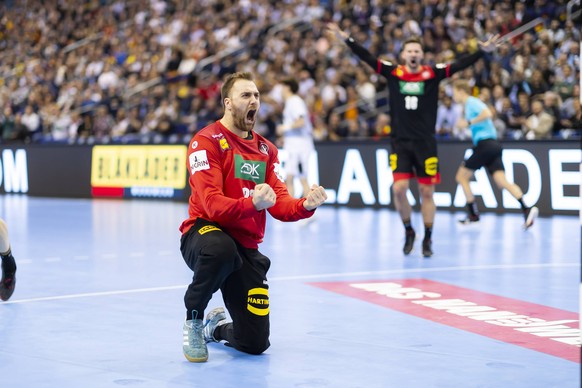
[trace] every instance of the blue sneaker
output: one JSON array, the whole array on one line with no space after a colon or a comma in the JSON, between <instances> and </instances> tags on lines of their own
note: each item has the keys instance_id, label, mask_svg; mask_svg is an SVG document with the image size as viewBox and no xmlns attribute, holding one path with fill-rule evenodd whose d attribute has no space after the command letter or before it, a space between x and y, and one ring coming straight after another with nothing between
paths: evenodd
<instances>
[{"instance_id":1,"label":"blue sneaker","mask_svg":"<svg viewBox=\"0 0 582 388\"><path fill-rule=\"evenodd\" d=\"M202 319L185 320L183 327L183 355L191 362L206 362L208 359L208 352L206 342L204 336L204 327Z\"/></svg>"},{"instance_id":2,"label":"blue sneaker","mask_svg":"<svg viewBox=\"0 0 582 388\"><path fill-rule=\"evenodd\" d=\"M214 336L214 332L217 326L221 326L227 323L224 308L220 307L212 310L207 314L206 318L206 322L204 326L204 338L206 343L211 342L219 342Z\"/></svg>"}]
</instances>

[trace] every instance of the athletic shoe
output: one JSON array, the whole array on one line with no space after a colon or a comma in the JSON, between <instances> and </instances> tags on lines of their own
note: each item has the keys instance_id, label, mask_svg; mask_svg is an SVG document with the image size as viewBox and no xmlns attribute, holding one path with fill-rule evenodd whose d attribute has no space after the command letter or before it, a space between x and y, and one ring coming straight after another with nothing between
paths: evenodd
<instances>
[{"instance_id":1,"label":"athletic shoe","mask_svg":"<svg viewBox=\"0 0 582 388\"><path fill-rule=\"evenodd\" d=\"M204 326L204 338L206 343L213 342L220 342L214 338L214 333L216 327L221 326L227 323L225 311L221 306L212 310L207 314L206 318L206 322Z\"/></svg>"},{"instance_id":2,"label":"athletic shoe","mask_svg":"<svg viewBox=\"0 0 582 388\"><path fill-rule=\"evenodd\" d=\"M414 229L409 229L411 230L406 230L405 237L405 243L403 249L403 251L405 255L409 255L413 249L413 245L415 240L415 233Z\"/></svg>"},{"instance_id":3,"label":"athletic shoe","mask_svg":"<svg viewBox=\"0 0 582 388\"><path fill-rule=\"evenodd\" d=\"M524 230L526 230L530 228L533 224L539 213L539 209L535 206L534 206L525 210L524 214L525 222L523 226Z\"/></svg>"},{"instance_id":4,"label":"athletic shoe","mask_svg":"<svg viewBox=\"0 0 582 388\"><path fill-rule=\"evenodd\" d=\"M14 259L10 253L8 255L2 258L2 276L0 282L0 299L3 301L7 301L12 295L14 291L16 282L15 274L16 272L16 265ZM9 267L8 263L12 264Z\"/></svg>"},{"instance_id":5,"label":"athletic shoe","mask_svg":"<svg viewBox=\"0 0 582 388\"><path fill-rule=\"evenodd\" d=\"M206 343L204 337L204 327L202 319L197 319L193 320L188 320L184 322L183 329L183 353L187 360L191 362L204 362L208 360L208 352Z\"/></svg>"},{"instance_id":6,"label":"athletic shoe","mask_svg":"<svg viewBox=\"0 0 582 388\"><path fill-rule=\"evenodd\" d=\"M458 222L465 225L479 222L481 216L477 215L468 214L466 218L458 220L460 221Z\"/></svg>"},{"instance_id":7,"label":"athletic shoe","mask_svg":"<svg viewBox=\"0 0 582 388\"><path fill-rule=\"evenodd\" d=\"M432 256L433 254L432 247L432 243L431 239L423 239L422 245L422 249L423 257L427 258Z\"/></svg>"}]
</instances>

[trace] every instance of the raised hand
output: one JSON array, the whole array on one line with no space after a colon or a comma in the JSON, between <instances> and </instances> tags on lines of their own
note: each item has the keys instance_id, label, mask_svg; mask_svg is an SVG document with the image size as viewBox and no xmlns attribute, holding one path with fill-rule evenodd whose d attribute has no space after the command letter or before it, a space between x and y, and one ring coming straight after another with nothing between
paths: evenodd
<instances>
[{"instance_id":1,"label":"raised hand","mask_svg":"<svg viewBox=\"0 0 582 388\"><path fill-rule=\"evenodd\" d=\"M260 211L272 207L276 202L276 195L273 189L266 183L262 183L255 186L252 197L253 204L257 211Z\"/></svg>"},{"instance_id":2,"label":"raised hand","mask_svg":"<svg viewBox=\"0 0 582 388\"><path fill-rule=\"evenodd\" d=\"M342 31L337 24L333 23L328 23L325 30L325 34L331 42L333 42L339 40L343 41L347 39L349 36L346 32Z\"/></svg>"},{"instance_id":3,"label":"raised hand","mask_svg":"<svg viewBox=\"0 0 582 388\"><path fill-rule=\"evenodd\" d=\"M314 184L311 188L308 194L307 193L306 199L303 204L306 210L310 211L313 210L322 204L327 200L327 195L324 188L320 186Z\"/></svg>"},{"instance_id":4,"label":"raised hand","mask_svg":"<svg viewBox=\"0 0 582 388\"><path fill-rule=\"evenodd\" d=\"M488 40L483 42L481 41L480 40L479 45L481 50L488 53L492 52L503 43L500 39L500 35L496 34L488 39Z\"/></svg>"}]
</instances>

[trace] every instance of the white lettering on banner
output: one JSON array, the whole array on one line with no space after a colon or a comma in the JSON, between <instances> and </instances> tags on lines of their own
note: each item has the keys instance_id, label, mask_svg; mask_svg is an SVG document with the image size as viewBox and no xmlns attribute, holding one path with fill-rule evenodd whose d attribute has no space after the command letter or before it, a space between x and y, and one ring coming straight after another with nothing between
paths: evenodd
<instances>
[{"instance_id":1,"label":"white lettering on banner","mask_svg":"<svg viewBox=\"0 0 582 388\"><path fill-rule=\"evenodd\" d=\"M376 149L376 167L377 171L378 193L378 203L381 205L389 205L391 202L391 191L390 189L393 183L393 177L389 162L389 154L387 150L383 149Z\"/></svg>"},{"instance_id":2,"label":"white lettering on banner","mask_svg":"<svg viewBox=\"0 0 582 388\"><path fill-rule=\"evenodd\" d=\"M0 160L0 186L4 181L4 188L6 193L28 193L28 178L27 157L26 150L21 149L14 151L6 148L2 153L2 160Z\"/></svg>"},{"instance_id":3,"label":"white lettering on banner","mask_svg":"<svg viewBox=\"0 0 582 388\"><path fill-rule=\"evenodd\" d=\"M563 171L563 163L580 163L582 151L567 149L549 149L549 171L542 171L537 158L531 151L520 149L507 149L502 153L508 181L514 181L517 163L525 166L529 186L521 188L527 190L524 194L526 203L537 203L541 197L543 189L551 189L551 205L554 210L580 210L580 196L564 196L564 186L579 186L581 182L580 171ZM373 170L373 166L366 166L362 159L361 150L351 148L346 151L337 190L333 187L325 187L328 198L326 203L346 205L353 201L352 194L360 194L365 206L381 205L386 206L392 204L392 193L393 177L389 164L389 152L383 148L376 148L375 153L375 161L377 184L377 193L373 190L368 172ZM498 208L515 209L519 208L517 201L507 192L503 190L501 204L496 200L494 182L489 177L486 169L482 168L476 171L474 180L470 182L474 194L481 197L486 208ZM461 186L457 185L449 192L435 192L434 197L435 205L439 208L464 208L466 201ZM314 151L311 157L307 180L311 183L319 183L319 166L318 153ZM282 173L283 177L287 153L283 150L279 150L279 158L283 166ZM413 207L418 201L409 189L406 196ZM294 183L296 192L301 192L300 182L297 178ZM550 176L550 186L541 180L545 176ZM325 171L340 168L335 166L328 166ZM473 150L467 149L465 156L470 156Z\"/></svg>"},{"instance_id":4,"label":"white lettering on banner","mask_svg":"<svg viewBox=\"0 0 582 388\"><path fill-rule=\"evenodd\" d=\"M498 205L493 189L487 175L486 170L482 168L474 172L475 181L470 181L470 188L475 197L480 195L486 208L496 208ZM464 207L466 203L466 199L463 191L461 185L457 185L457 188L454 200L454 205L460 208ZM465 160L471 156L473 152L471 148L465 151Z\"/></svg>"},{"instance_id":5,"label":"white lettering on banner","mask_svg":"<svg viewBox=\"0 0 582 388\"><path fill-rule=\"evenodd\" d=\"M569 185L574 185L580 187L581 183L581 171L563 171L562 163L575 163L580 165L582 156L582 150L549 150L550 187L552 208L556 210L571 210L580 208L580 196L566 196L564 193L564 186Z\"/></svg>"},{"instance_id":6,"label":"white lettering on banner","mask_svg":"<svg viewBox=\"0 0 582 388\"><path fill-rule=\"evenodd\" d=\"M349 202L350 194L355 193L360 194L365 205L371 205L375 204L375 197L362 160L359 150L355 149L347 149L344 166L340 180L337 197L338 203L345 204Z\"/></svg>"},{"instance_id":7,"label":"white lettering on banner","mask_svg":"<svg viewBox=\"0 0 582 388\"><path fill-rule=\"evenodd\" d=\"M529 151L522 149L512 149L508 150L504 150L502 158L506 173L506 177L509 182L515 182L513 164L523 164L526 168L528 179L528 187L523 196L525 204L533 204L537 203L541 195L542 188L541 171L538 163L534 155ZM520 204L507 190L503 190L502 195L503 207L509 209L520 209ZM521 187L522 191L527 188Z\"/></svg>"}]
</instances>

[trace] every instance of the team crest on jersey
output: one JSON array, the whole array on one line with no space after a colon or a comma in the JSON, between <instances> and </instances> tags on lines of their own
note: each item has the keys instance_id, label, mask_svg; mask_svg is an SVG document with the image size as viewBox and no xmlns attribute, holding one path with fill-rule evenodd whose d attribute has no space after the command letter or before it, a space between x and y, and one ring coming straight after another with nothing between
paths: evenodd
<instances>
[{"instance_id":1,"label":"team crest on jersey","mask_svg":"<svg viewBox=\"0 0 582 388\"><path fill-rule=\"evenodd\" d=\"M264 161L248 160L244 159L243 156L236 154L234 159L235 167L235 177L241 179L254 182L256 184L264 183L266 175L266 164Z\"/></svg>"},{"instance_id":2,"label":"team crest on jersey","mask_svg":"<svg viewBox=\"0 0 582 388\"><path fill-rule=\"evenodd\" d=\"M192 175L197 171L205 170L210 169L209 161L208 160L206 150L201 150L193 152L189 156L189 162Z\"/></svg>"},{"instance_id":3,"label":"team crest on jersey","mask_svg":"<svg viewBox=\"0 0 582 388\"><path fill-rule=\"evenodd\" d=\"M422 78L425 79L429 79L431 77L431 73L428 71L423 71L421 75Z\"/></svg>"},{"instance_id":4,"label":"team crest on jersey","mask_svg":"<svg viewBox=\"0 0 582 388\"><path fill-rule=\"evenodd\" d=\"M194 141L191 146L193 148L191 149L196 149L198 145L198 142L196 141Z\"/></svg>"},{"instance_id":5,"label":"team crest on jersey","mask_svg":"<svg viewBox=\"0 0 582 388\"><path fill-rule=\"evenodd\" d=\"M264 154L267 155L268 155L268 149L269 149L267 144L262 142L260 143L259 144L259 151Z\"/></svg>"}]
</instances>

